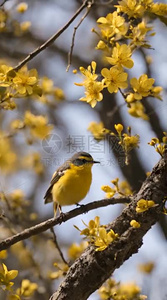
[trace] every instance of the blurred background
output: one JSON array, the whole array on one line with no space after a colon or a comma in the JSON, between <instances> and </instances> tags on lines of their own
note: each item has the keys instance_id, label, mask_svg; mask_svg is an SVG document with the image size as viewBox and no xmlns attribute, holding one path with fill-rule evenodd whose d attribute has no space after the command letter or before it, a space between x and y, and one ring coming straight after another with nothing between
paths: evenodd
<instances>
[{"instance_id":1,"label":"blurred background","mask_svg":"<svg viewBox=\"0 0 167 300\"><path fill-rule=\"evenodd\" d=\"M54 216L52 204L44 205L43 197L55 170L76 152L81 151L89 152L95 160L99 160L102 164L93 166L93 180L90 191L82 203L85 204L92 201L103 199L105 195L101 189L101 185L111 185L111 181L117 177L122 181L128 181L133 191L138 191L147 174L158 161L160 157L148 143L152 137L162 138L163 132L167 130L167 106L166 89L167 81L166 26L157 19L154 20L154 30L157 34L149 38L152 48L144 51L144 55L140 50L133 56L135 65L129 72L131 77L138 77L145 72L150 77L155 78L155 84L164 87L163 101L152 98L146 99L144 103L146 114L150 117L147 121L140 118L134 118L128 114L126 105L122 105L124 101L121 95L104 93L104 99L93 109L86 103L77 101L84 95L84 89L73 84L82 80L77 74L73 74L73 70L82 66L87 68L91 61L95 60L100 71L103 61L100 51L95 50L98 40L97 35L90 30L97 27L96 20L101 16L105 16L112 11L113 3L109 1L100 1L93 8L76 32L75 41L71 65L67 73L66 69L68 64L68 55L71 46L73 31L84 13L82 12L62 35L47 49L42 52L28 63L28 69L36 68L40 78L47 77L52 80L57 90L56 98L48 105L40 100L28 98L16 100L17 108L12 111L2 109L0 119L1 131L7 132L13 119L21 119L25 111L30 110L33 114L47 116L49 123L53 125L53 131L42 140L30 141L30 137L23 131L11 137L10 141L15 152L19 157L19 162L16 168L7 172L0 172L0 189L9 200L13 192L21 189L28 204L24 209L28 217L22 218L9 216L10 223L15 223L15 230L19 232L23 229ZM2 25L0 29L0 60L14 66L29 53L42 44L68 21L83 1L51 0L45 1L41 0L27 1L28 9L22 14L17 12L16 7L21 1L6 1L4 7L7 14L8 30L4 30ZM161 221L150 230L144 238L143 245L139 252L127 261L113 276L119 281L136 281L142 289L142 293L147 295L150 300L167 299L166 278L167 223L164 215L162 215ZM53 263L61 260L55 248L51 243L52 234L48 232L24 242L24 247L31 257L29 262L26 253L24 254L26 258L18 259L18 248L9 250L8 261L10 269L20 268L20 279L32 277L34 282L38 277L40 289L35 299L47 299L55 289L60 279L50 282L48 273L54 270ZM124 158L110 140L96 141L88 130L90 122L100 122L101 120L105 127L114 132L114 124L121 124L132 127L132 134L140 134L140 148L132 151L129 166L125 165ZM66 258L68 246L73 243L81 243L81 236L73 225L83 228L82 219L86 224L98 214L101 224L106 224L112 221L121 213L123 205L115 205L97 209L86 214L75 218L55 228L56 235L60 246ZM151 260L156 264L151 274L143 274L138 269L138 264L150 262ZM9 235L9 228L2 220L1 224L3 231L1 235L2 239ZM146 56L152 56L152 63L148 65L146 61ZM89 297L90 300L99 299L97 293ZM75 205L70 207L63 207L63 212L73 209ZM7 207L3 204L3 208L6 214ZM28 160L29 168L25 165ZM45 285L41 284L45 278ZM0 13L0 23L2 18Z\"/></svg>"}]
</instances>

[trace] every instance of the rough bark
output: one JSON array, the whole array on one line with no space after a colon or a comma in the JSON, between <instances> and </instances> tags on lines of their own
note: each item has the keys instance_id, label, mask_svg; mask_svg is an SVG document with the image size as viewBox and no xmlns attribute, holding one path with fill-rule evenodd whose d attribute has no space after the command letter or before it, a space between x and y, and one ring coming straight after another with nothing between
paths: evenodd
<instances>
[{"instance_id":1,"label":"rough bark","mask_svg":"<svg viewBox=\"0 0 167 300\"><path fill-rule=\"evenodd\" d=\"M85 300L105 282L115 270L121 266L125 260L126 260L135 253L137 253L142 244L143 237L147 232L158 220L163 211L164 199L167 195L167 155L165 155L153 169L149 177L147 177L138 193L134 197L131 203L123 210L121 215L112 223L108 225L108 228L112 228L115 232L119 234L119 238L109 245L106 250L99 252L95 251L94 246L89 246L79 258L74 263L70 268L64 280L60 285L58 289L50 298L50 300ZM155 206L142 213L136 213L136 204L139 199L153 200L156 204ZM142 224L140 228L136 229L130 226L130 222L133 218Z\"/></svg>"}]
</instances>

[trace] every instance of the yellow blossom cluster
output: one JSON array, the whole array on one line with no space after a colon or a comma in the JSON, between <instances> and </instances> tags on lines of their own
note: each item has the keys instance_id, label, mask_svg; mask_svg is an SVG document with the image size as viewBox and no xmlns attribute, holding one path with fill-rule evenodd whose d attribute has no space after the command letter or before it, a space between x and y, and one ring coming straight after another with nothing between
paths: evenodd
<instances>
[{"instance_id":1,"label":"yellow blossom cluster","mask_svg":"<svg viewBox=\"0 0 167 300\"><path fill-rule=\"evenodd\" d=\"M149 200L141 199L137 202L136 211L137 213L141 213L146 211L150 208L155 206L155 202L153 200Z\"/></svg>"},{"instance_id":2,"label":"yellow blossom cluster","mask_svg":"<svg viewBox=\"0 0 167 300\"><path fill-rule=\"evenodd\" d=\"M48 124L48 120L46 116L39 115L35 115L30 112L31 111L26 111L24 116L24 120L23 121L18 119L13 121L11 124L11 128L15 130L25 127L25 128L29 129L30 133L32 137L42 139L47 135L50 133L53 128L53 126Z\"/></svg>"},{"instance_id":3,"label":"yellow blossom cluster","mask_svg":"<svg viewBox=\"0 0 167 300\"><path fill-rule=\"evenodd\" d=\"M107 185L102 186L101 188L106 194L106 198L111 198L116 194L120 195L121 196L129 196L133 194L131 193L133 193L129 184L127 181L122 181L124 182L119 183L119 178L115 178L117 179L111 180L111 182L114 186L114 188L111 187Z\"/></svg>"},{"instance_id":4,"label":"yellow blossom cluster","mask_svg":"<svg viewBox=\"0 0 167 300\"><path fill-rule=\"evenodd\" d=\"M21 285L21 287L16 290L16 295L24 297L31 297L37 289L38 287L39 286L35 283L34 283L27 279L23 279L25 280L22 280Z\"/></svg>"},{"instance_id":5,"label":"yellow blossom cluster","mask_svg":"<svg viewBox=\"0 0 167 300\"><path fill-rule=\"evenodd\" d=\"M65 276L69 268L69 266L67 264L63 263L54 263L54 268L55 266L58 270L53 272L49 272L49 274L48 274L50 279L53 280L57 279L63 276Z\"/></svg>"},{"instance_id":6,"label":"yellow blossom cluster","mask_svg":"<svg viewBox=\"0 0 167 300\"><path fill-rule=\"evenodd\" d=\"M111 132L111 130L104 128L104 126L102 122L96 123L98 122L91 122L88 128L89 131L93 134L94 138L98 141L105 139L105 137L109 135L114 136L118 139L118 143L122 148L125 154L125 163L128 164L128 155L131 150L135 148L139 147L139 136L137 135L132 136L131 133L131 127L127 127L128 133L122 133L123 129L124 129L122 124L115 124L114 126L117 132L117 134Z\"/></svg>"},{"instance_id":7,"label":"yellow blossom cluster","mask_svg":"<svg viewBox=\"0 0 167 300\"><path fill-rule=\"evenodd\" d=\"M100 123L95 122L91 122L89 125L88 129L87 130L91 132L94 138L98 141L99 141L104 139L106 135L110 133L110 129L109 131L108 129L104 128L104 126L103 122L98 122Z\"/></svg>"},{"instance_id":8,"label":"yellow blossom cluster","mask_svg":"<svg viewBox=\"0 0 167 300\"><path fill-rule=\"evenodd\" d=\"M118 234L115 233L112 229L109 231L106 230L105 227L100 225L100 218L96 216L94 220L90 220L88 225L87 225L83 222L86 227L86 228L81 231L77 226L74 227L78 230L79 230L81 235L85 235L89 242L95 245L96 247L96 251L104 251L109 245L111 243L116 239L118 238Z\"/></svg>"},{"instance_id":9,"label":"yellow blossom cluster","mask_svg":"<svg viewBox=\"0 0 167 300\"><path fill-rule=\"evenodd\" d=\"M148 41L147 42L146 36L149 37L156 35L154 34L156 33L152 32L153 28L153 26L148 25L145 19L136 26L134 26L130 25L130 31L129 35L126 36L131 40L130 45L131 49L135 50L136 48L140 47L147 48L151 48L151 46Z\"/></svg>"},{"instance_id":10,"label":"yellow blossom cluster","mask_svg":"<svg viewBox=\"0 0 167 300\"><path fill-rule=\"evenodd\" d=\"M28 71L26 66L25 66L20 70L17 72L13 70L10 66L1 63L0 68L0 107L6 109L12 109L16 107L13 101L13 99L30 96L31 95L41 95L42 91L38 84L39 83L37 71L34 69Z\"/></svg>"},{"instance_id":11,"label":"yellow blossom cluster","mask_svg":"<svg viewBox=\"0 0 167 300\"><path fill-rule=\"evenodd\" d=\"M26 213L27 214L27 212L25 210L25 209L29 204L28 200L25 199L25 196L22 190L21 189L17 189L15 190L11 193L8 195L7 196L8 201L10 204L11 210L12 208L14 215L16 212L18 216L21 217L21 215Z\"/></svg>"},{"instance_id":12,"label":"yellow blossom cluster","mask_svg":"<svg viewBox=\"0 0 167 300\"><path fill-rule=\"evenodd\" d=\"M4 132L0 132L0 164L1 172L8 173L14 171L15 169L17 158L16 154L13 150L12 144L10 138L6 137Z\"/></svg>"},{"instance_id":13,"label":"yellow blossom cluster","mask_svg":"<svg viewBox=\"0 0 167 300\"><path fill-rule=\"evenodd\" d=\"M82 73L84 77L84 81L81 83L75 83L75 85L82 86L86 87L85 88L85 97L80 98L81 101L85 101L91 105L91 107L95 107L96 104L103 99L103 96L101 92L103 90L104 86L104 80L100 81L97 81L98 75L94 72L96 72L96 62L92 61L91 65L86 69L82 67L80 67L80 72Z\"/></svg>"},{"instance_id":14,"label":"yellow blossom cluster","mask_svg":"<svg viewBox=\"0 0 167 300\"><path fill-rule=\"evenodd\" d=\"M39 79L38 76L37 70L35 69L28 70L26 66L22 67L17 73L11 66L9 66L2 62L0 65L0 108L7 109L15 109L16 105L14 101L18 98L24 98L31 97L32 99L36 99L43 103L48 104L52 104L55 100L60 101L64 99L64 95L63 91L59 88L54 86L54 84L52 80L46 77Z\"/></svg>"},{"instance_id":15,"label":"yellow blossom cluster","mask_svg":"<svg viewBox=\"0 0 167 300\"><path fill-rule=\"evenodd\" d=\"M155 80L152 78L147 78L149 77L145 74L142 75L138 78L140 79L134 78L133 77L130 81L131 86L133 90L133 92L128 94L127 98L126 96L126 101L129 103L131 103L137 100L141 100L144 97L149 97L147 96L154 97L155 97L161 100L160 92L162 91L162 87L158 86L154 87L153 86Z\"/></svg>"},{"instance_id":16,"label":"yellow blossom cluster","mask_svg":"<svg viewBox=\"0 0 167 300\"><path fill-rule=\"evenodd\" d=\"M58 87L54 86L54 81L47 77L44 77L40 79L40 87L42 91L42 94L39 98L39 95L36 99L43 103L47 104L51 104L55 102L55 100L59 102L64 100L65 98L65 96L63 90Z\"/></svg>"},{"instance_id":17,"label":"yellow blossom cluster","mask_svg":"<svg viewBox=\"0 0 167 300\"><path fill-rule=\"evenodd\" d=\"M117 36L125 36L125 33L126 35L128 29L128 25L125 21L125 18L121 16L117 13L117 11L112 12L114 13L110 13L105 17L100 17L97 21L98 24L101 31L102 41L99 42L99 47L97 46L98 49L103 49L104 46L105 44L102 40L105 40L109 42L111 42L113 36L119 37ZM103 44L103 47L102 46Z\"/></svg>"},{"instance_id":18,"label":"yellow blossom cluster","mask_svg":"<svg viewBox=\"0 0 167 300\"><path fill-rule=\"evenodd\" d=\"M4 6L3 8L0 8L0 32L4 33L8 32L12 32L15 36L20 36L24 34L30 28L31 24L31 22L27 21L19 22L17 19L13 18L13 12L12 14L9 10L5 10ZM16 7L16 11L21 14L23 14L28 8L28 4L24 2L20 2Z\"/></svg>"},{"instance_id":19,"label":"yellow blossom cluster","mask_svg":"<svg viewBox=\"0 0 167 300\"><path fill-rule=\"evenodd\" d=\"M145 113L145 109L143 104L141 102L137 101L135 102L129 103L128 108L129 106L128 111L128 113L132 116L138 118L142 118L144 120L149 120L149 118L147 114Z\"/></svg>"},{"instance_id":20,"label":"yellow blossom cluster","mask_svg":"<svg viewBox=\"0 0 167 300\"><path fill-rule=\"evenodd\" d=\"M115 128L117 132L118 135L117 135L114 133L112 133L112 135L117 136L119 140L119 146L120 144L125 154L125 163L128 164L128 155L131 150L135 148L139 147L139 136L137 135L132 136L131 133L131 127L127 127L128 133L124 133L122 134L123 129L123 125L121 124L115 124Z\"/></svg>"},{"instance_id":21,"label":"yellow blossom cluster","mask_svg":"<svg viewBox=\"0 0 167 300\"><path fill-rule=\"evenodd\" d=\"M164 137L163 135L162 140L161 142L158 138L152 138L151 142L148 143L149 145L154 147L157 153L158 152L162 157L165 152L167 147L167 132L163 132Z\"/></svg>"},{"instance_id":22,"label":"yellow blossom cluster","mask_svg":"<svg viewBox=\"0 0 167 300\"><path fill-rule=\"evenodd\" d=\"M41 157L39 153L37 152L33 152L27 155L23 158L23 165L27 168L31 170L34 170L36 174L41 175L43 174L44 170L44 165L42 163Z\"/></svg>"},{"instance_id":23,"label":"yellow blossom cluster","mask_svg":"<svg viewBox=\"0 0 167 300\"><path fill-rule=\"evenodd\" d=\"M88 242L87 241L83 241L79 244L75 243L71 244L71 245L68 250L67 255L68 253L68 259L72 260L72 261L78 258L87 247L88 246ZM63 262L64 263L55 263L52 265L58 269L55 271L49 271L48 274L49 279L54 280L58 279L63 276L65 276L69 268L69 264L68 266L67 263Z\"/></svg>"},{"instance_id":24,"label":"yellow blossom cluster","mask_svg":"<svg viewBox=\"0 0 167 300\"><path fill-rule=\"evenodd\" d=\"M145 295L141 295L140 292L141 291L139 287L137 286L135 282L131 282L125 283L116 282L113 278L111 278L106 281L106 282L99 290L100 299L105 300L111 299L118 300L126 300L124 299L133 300L144 300L148 298Z\"/></svg>"},{"instance_id":25,"label":"yellow blossom cluster","mask_svg":"<svg viewBox=\"0 0 167 300\"><path fill-rule=\"evenodd\" d=\"M2 263L2 265L0 265L0 288L2 288L4 290L8 290L10 291L12 286L14 285L14 282L10 280L16 279L15 278L17 277L18 273L18 271L16 270L10 270L9 272L6 265Z\"/></svg>"},{"instance_id":26,"label":"yellow blossom cluster","mask_svg":"<svg viewBox=\"0 0 167 300\"><path fill-rule=\"evenodd\" d=\"M106 67L101 69L102 80L97 80L99 76L95 73L96 67L96 62L92 61L91 65L86 69L80 66L80 72L84 75L84 79L82 83L74 83L77 85L85 87L85 97L81 97L80 100L89 103L93 108L98 102L103 100L103 91L106 87L109 93L116 93L120 92L124 99L127 105L129 114L130 114L134 117L140 117L148 121L148 117L145 113L144 104L139 101L147 97L154 97L161 100L162 87L154 85L155 80L152 78L148 78L147 74L142 74L138 79L134 78L128 79L128 74L126 70L134 67L134 61L132 57L133 53L139 49L137 48L152 48L146 38L154 35L153 28L146 20L145 16L149 14L153 13L157 15L165 17L165 12L167 9L167 5L159 3L154 4L153 0L123 0L118 2L118 5L115 5L115 11L106 15L106 17L101 17L96 21L101 32L98 32L94 29L91 30L96 33L100 39L95 49L102 50L103 60L105 64L110 64L112 67ZM135 18L137 21L133 22Z\"/></svg>"}]
</instances>

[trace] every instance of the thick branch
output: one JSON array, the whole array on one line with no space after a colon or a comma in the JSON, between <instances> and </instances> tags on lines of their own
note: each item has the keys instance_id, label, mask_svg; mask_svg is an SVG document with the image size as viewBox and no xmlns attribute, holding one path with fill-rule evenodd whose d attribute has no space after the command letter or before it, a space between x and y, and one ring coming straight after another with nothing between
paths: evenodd
<instances>
[{"instance_id":1,"label":"thick branch","mask_svg":"<svg viewBox=\"0 0 167 300\"><path fill-rule=\"evenodd\" d=\"M146 179L141 188L129 205L125 208L120 216L112 223L107 227L112 229L119 234L119 238L109 245L107 249L98 253L93 246L89 246L80 257L80 258L76 260L69 270L64 280L59 287L56 293L51 296L50 300L85 300L105 282L107 278L109 278L115 269L119 268L132 254L136 253L141 246L143 237L146 233L159 218L164 204L164 199L167 195L167 157L161 159L158 164L154 167L150 176ZM142 213L136 213L136 204L139 199L153 200L157 205ZM136 229L130 226L130 222L133 218L142 224L140 228Z\"/></svg>"},{"instance_id":2,"label":"thick branch","mask_svg":"<svg viewBox=\"0 0 167 300\"><path fill-rule=\"evenodd\" d=\"M99 201L95 201L90 203L86 205L82 205L78 208L72 210L66 213L62 213L59 217L50 219L41 223L26 229L23 231L6 239L1 242L0 243L0 251L8 248L12 245L20 241L28 238L34 235L36 235L45 231L51 228L56 225L60 224L69 220L75 217L84 213L86 213L91 210L101 207L104 207L112 204L123 203L129 203L130 199L131 198L125 197L123 198L116 198L104 199Z\"/></svg>"}]
</instances>

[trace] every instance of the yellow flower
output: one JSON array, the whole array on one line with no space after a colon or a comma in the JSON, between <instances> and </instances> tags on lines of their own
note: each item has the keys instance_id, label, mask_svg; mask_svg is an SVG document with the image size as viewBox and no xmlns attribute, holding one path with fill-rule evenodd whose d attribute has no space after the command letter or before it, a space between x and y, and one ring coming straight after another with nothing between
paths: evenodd
<instances>
[{"instance_id":1,"label":"yellow flower","mask_svg":"<svg viewBox=\"0 0 167 300\"><path fill-rule=\"evenodd\" d=\"M105 135L110 131L106 129L105 130L103 122L98 122L100 123L95 122L91 122L89 125L88 129L87 130L91 132L95 139L99 141L105 138Z\"/></svg>"},{"instance_id":2,"label":"yellow flower","mask_svg":"<svg viewBox=\"0 0 167 300\"><path fill-rule=\"evenodd\" d=\"M0 133L0 167L2 172L6 172L7 173L13 171L14 171L15 166L17 158L16 154L12 151L11 143L10 142L9 138L5 137L3 133Z\"/></svg>"},{"instance_id":3,"label":"yellow flower","mask_svg":"<svg viewBox=\"0 0 167 300\"><path fill-rule=\"evenodd\" d=\"M97 215L94 220L90 220L88 226L85 223L83 224L87 226L87 228L83 229L80 233L82 235L91 236L89 237L94 236L96 236L100 226L99 221L100 223L100 219Z\"/></svg>"},{"instance_id":4,"label":"yellow flower","mask_svg":"<svg viewBox=\"0 0 167 300\"><path fill-rule=\"evenodd\" d=\"M119 68L115 66L109 69L105 68L102 69L101 73L102 75L105 79L105 83L109 92L112 93L117 93L119 88L127 88L128 85L127 80L128 74L124 72L123 72L122 68Z\"/></svg>"},{"instance_id":5,"label":"yellow flower","mask_svg":"<svg viewBox=\"0 0 167 300\"><path fill-rule=\"evenodd\" d=\"M20 242L19 242L11 246L10 250L13 255L16 256L17 259L20 265L24 267L24 269L29 269L32 265L32 254L30 250L24 245L22 241Z\"/></svg>"},{"instance_id":6,"label":"yellow flower","mask_svg":"<svg viewBox=\"0 0 167 300\"><path fill-rule=\"evenodd\" d=\"M21 209L29 204L28 201L25 200L25 196L23 191L19 189L14 190L9 196L10 202L11 207L14 209L21 208Z\"/></svg>"},{"instance_id":7,"label":"yellow flower","mask_svg":"<svg viewBox=\"0 0 167 300\"><path fill-rule=\"evenodd\" d=\"M118 285L116 281L112 278L108 279L104 284L105 285L102 285L98 291L100 295L100 299L105 300L111 299L113 297L115 290L114 290L117 285Z\"/></svg>"},{"instance_id":8,"label":"yellow flower","mask_svg":"<svg viewBox=\"0 0 167 300\"><path fill-rule=\"evenodd\" d=\"M1 8L0 11L0 32L6 31L6 23L8 19L8 14L5 10Z\"/></svg>"},{"instance_id":9,"label":"yellow flower","mask_svg":"<svg viewBox=\"0 0 167 300\"><path fill-rule=\"evenodd\" d=\"M45 117L41 115L37 116L33 114L29 111L28 110L25 114L24 120L25 124L30 130L31 134L35 137L42 139L47 135L49 134L53 127L52 125L48 125L47 122L48 122L47 117Z\"/></svg>"},{"instance_id":10,"label":"yellow flower","mask_svg":"<svg viewBox=\"0 0 167 300\"><path fill-rule=\"evenodd\" d=\"M38 75L36 69L32 69L29 71L28 72L27 67L23 67L22 69L17 72L15 77L13 79L14 86L16 90L20 95L24 96L33 94L33 89L36 84L37 84L38 80Z\"/></svg>"},{"instance_id":11,"label":"yellow flower","mask_svg":"<svg viewBox=\"0 0 167 300\"><path fill-rule=\"evenodd\" d=\"M139 143L139 136L137 135L133 136L129 136L129 135L124 133L123 136L124 136L123 138L123 142L126 153L127 152L131 151L132 149L138 147Z\"/></svg>"},{"instance_id":12,"label":"yellow flower","mask_svg":"<svg viewBox=\"0 0 167 300\"><path fill-rule=\"evenodd\" d=\"M11 294L9 295L7 300L21 300L20 296L16 294Z\"/></svg>"},{"instance_id":13,"label":"yellow flower","mask_svg":"<svg viewBox=\"0 0 167 300\"><path fill-rule=\"evenodd\" d=\"M86 70L84 67L81 67L79 68L81 73L84 75L84 81L81 83L75 83L75 85L80 86L84 86L89 85L90 81L94 81L96 80L98 76L95 72L96 72L96 63L97 62L93 61L92 60L91 65L90 64Z\"/></svg>"},{"instance_id":14,"label":"yellow flower","mask_svg":"<svg viewBox=\"0 0 167 300\"><path fill-rule=\"evenodd\" d=\"M12 121L10 125L12 129L16 130L19 129L23 129L24 127L24 122L18 119L16 119Z\"/></svg>"},{"instance_id":15,"label":"yellow flower","mask_svg":"<svg viewBox=\"0 0 167 300\"><path fill-rule=\"evenodd\" d=\"M85 94L86 96L79 99L80 101L84 101L88 103L93 107L95 107L96 104L103 99L103 96L101 92L103 90L104 86L104 80L100 81L96 81L96 80L98 76L95 72L96 70L96 62L92 61L90 66L86 69L82 67L80 67L80 70L81 72L84 76L84 81L81 83L75 83L75 85L80 86L84 86L85 88Z\"/></svg>"},{"instance_id":16,"label":"yellow flower","mask_svg":"<svg viewBox=\"0 0 167 300\"><path fill-rule=\"evenodd\" d=\"M131 58L132 53L131 50L130 46L129 46L125 44L121 45L118 43L116 43L116 47L113 48L113 51L111 57L106 57L107 61L111 64L114 65L118 65L116 66L121 67L132 68L134 64L132 59Z\"/></svg>"},{"instance_id":17,"label":"yellow flower","mask_svg":"<svg viewBox=\"0 0 167 300\"><path fill-rule=\"evenodd\" d=\"M22 32L24 32L28 31L31 26L31 22L29 21L24 21L26 22L21 22L20 24L20 28Z\"/></svg>"},{"instance_id":18,"label":"yellow flower","mask_svg":"<svg viewBox=\"0 0 167 300\"><path fill-rule=\"evenodd\" d=\"M162 157L166 149L167 141L167 133L165 132L163 132L164 136L162 139L162 142L159 142L161 141L157 138L152 138L151 142L148 143L149 145L154 147L157 153L158 152Z\"/></svg>"},{"instance_id":19,"label":"yellow flower","mask_svg":"<svg viewBox=\"0 0 167 300\"><path fill-rule=\"evenodd\" d=\"M121 0L123 1L118 1L119 5L115 5L116 8L117 6L117 11L120 12L126 13L127 14L129 18L141 18L143 15L145 11L144 7L141 5L141 1L139 0Z\"/></svg>"},{"instance_id":20,"label":"yellow flower","mask_svg":"<svg viewBox=\"0 0 167 300\"><path fill-rule=\"evenodd\" d=\"M100 40L97 45L96 48L96 49L106 51L110 50L109 49L109 48L105 42L101 40Z\"/></svg>"},{"instance_id":21,"label":"yellow flower","mask_svg":"<svg viewBox=\"0 0 167 300\"><path fill-rule=\"evenodd\" d=\"M106 185L102 186L101 185L101 189L106 193L106 198L108 198L108 199L113 197L117 191L116 190L115 188L111 188L110 186Z\"/></svg>"},{"instance_id":22,"label":"yellow flower","mask_svg":"<svg viewBox=\"0 0 167 300\"><path fill-rule=\"evenodd\" d=\"M138 267L140 271L144 273L149 274L153 271L155 267L155 263L151 261L149 262L148 262L144 264L140 264Z\"/></svg>"},{"instance_id":23,"label":"yellow flower","mask_svg":"<svg viewBox=\"0 0 167 300\"><path fill-rule=\"evenodd\" d=\"M119 189L122 194L122 195L129 196L133 194L133 192L130 185L127 181L122 181L120 184Z\"/></svg>"},{"instance_id":24,"label":"yellow flower","mask_svg":"<svg viewBox=\"0 0 167 300\"><path fill-rule=\"evenodd\" d=\"M154 206L155 206L155 202L151 200L140 199L137 203L136 210L137 213L141 213L146 211L150 208Z\"/></svg>"},{"instance_id":25,"label":"yellow flower","mask_svg":"<svg viewBox=\"0 0 167 300\"><path fill-rule=\"evenodd\" d=\"M160 142L158 138L152 138L151 142L147 143L152 146L157 146L155 145L160 143Z\"/></svg>"},{"instance_id":26,"label":"yellow flower","mask_svg":"<svg viewBox=\"0 0 167 300\"><path fill-rule=\"evenodd\" d=\"M17 12L22 13L23 13L27 10L28 6L28 4L24 2L20 2L22 3L18 4L16 8Z\"/></svg>"},{"instance_id":27,"label":"yellow flower","mask_svg":"<svg viewBox=\"0 0 167 300\"><path fill-rule=\"evenodd\" d=\"M135 102L130 104L130 108L128 109L128 113L134 117L140 118L138 117L140 117L145 120L149 120L149 118L147 114L145 113L145 109L142 103L140 102Z\"/></svg>"},{"instance_id":28,"label":"yellow flower","mask_svg":"<svg viewBox=\"0 0 167 300\"><path fill-rule=\"evenodd\" d=\"M0 251L0 259L6 259L7 257L7 250L4 250Z\"/></svg>"},{"instance_id":29,"label":"yellow flower","mask_svg":"<svg viewBox=\"0 0 167 300\"><path fill-rule=\"evenodd\" d=\"M141 224L140 226L140 223L135 220L131 220L130 225L134 228L140 228Z\"/></svg>"},{"instance_id":30,"label":"yellow flower","mask_svg":"<svg viewBox=\"0 0 167 300\"><path fill-rule=\"evenodd\" d=\"M57 101L58 100L61 101L59 100L64 100L65 98L65 97L64 93L62 89L57 87L54 87L53 90L53 94Z\"/></svg>"},{"instance_id":31,"label":"yellow flower","mask_svg":"<svg viewBox=\"0 0 167 300\"><path fill-rule=\"evenodd\" d=\"M107 280L105 284L99 289L99 292L101 299L106 300L110 299L121 300L143 300L147 299L147 297L143 295L140 295L140 289L134 282L130 282L124 283L117 282L112 278L108 280Z\"/></svg>"},{"instance_id":32,"label":"yellow flower","mask_svg":"<svg viewBox=\"0 0 167 300\"><path fill-rule=\"evenodd\" d=\"M81 253L87 248L88 244L88 242L84 241L85 242L81 242L80 244L73 243L68 250L68 254L70 258L74 260L75 259L79 257L80 257Z\"/></svg>"},{"instance_id":33,"label":"yellow flower","mask_svg":"<svg viewBox=\"0 0 167 300\"><path fill-rule=\"evenodd\" d=\"M110 230L108 233L104 227L100 227L102 228L99 228L99 232L97 238L96 236L95 241L94 243L97 248L96 247L96 251L102 251L106 249L110 243L114 241L118 236L118 234L115 234L113 230Z\"/></svg>"},{"instance_id":34,"label":"yellow flower","mask_svg":"<svg viewBox=\"0 0 167 300\"><path fill-rule=\"evenodd\" d=\"M157 15L166 17L167 13L167 4L163 3L153 3L150 9L151 12Z\"/></svg>"},{"instance_id":35,"label":"yellow flower","mask_svg":"<svg viewBox=\"0 0 167 300\"><path fill-rule=\"evenodd\" d=\"M17 278L18 272L17 270L13 270L9 271L8 270L5 264L2 263L2 267L0 269L0 286L1 286L3 290L10 290L14 283L10 280L13 280L16 276Z\"/></svg>"},{"instance_id":36,"label":"yellow flower","mask_svg":"<svg viewBox=\"0 0 167 300\"><path fill-rule=\"evenodd\" d=\"M30 282L31 281L27 279L23 279L25 280L22 280L21 285L21 287L16 291L18 295L25 297L29 297L33 296L34 292L37 290L38 286L36 283Z\"/></svg>"},{"instance_id":37,"label":"yellow flower","mask_svg":"<svg viewBox=\"0 0 167 300\"><path fill-rule=\"evenodd\" d=\"M123 125L121 124L115 124L114 126L119 135L120 135L123 130Z\"/></svg>"},{"instance_id":38,"label":"yellow flower","mask_svg":"<svg viewBox=\"0 0 167 300\"><path fill-rule=\"evenodd\" d=\"M0 66L0 87L7 87L11 85L12 83L12 79L10 75L10 72L14 73L12 74L14 77L15 73L13 70L13 72L11 71L12 69L13 68L7 65L3 64L1 65Z\"/></svg>"},{"instance_id":39,"label":"yellow flower","mask_svg":"<svg viewBox=\"0 0 167 300\"><path fill-rule=\"evenodd\" d=\"M124 294L125 299L135 299L138 295L139 297L140 289L135 283L131 282L128 283L124 283L120 284L118 291L119 294L123 296ZM139 298L138 298L136 299L141 299Z\"/></svg>"},{"instance_id":40,"label":"yellow flower","mask_svg":"<svg viewBox=\"0 0 167 300\"><path fill-rule=\"evenodd\" d=\"M104 87L104 83L103 82L91 81L90 81L88 86L88 83L85 87L86 89L85 93L85 97L82 97L78 100L83 101L84 101L90 104L92 108L94 108L98 102L102 101L103 97L103 94L100 92L102 91Z\"/></svg>"},{"instance_id":41,"label":"yellow flower","mask_svg":"<svg viewBox=\"0 0 167 300\"><path fill-rule=\"evenodd\" d=\"M163 88L160 86L155 86L157 87L153 87L151 90L151 92L150 96L157 98L160 100L162 100L162 98L160 94L162 92Z\"/></svg>"},{"instance_id":42,"label":"yellow flower","mask_svg":"<svg viewBox=\"0 0 167 300\"><path fill-rule=\"evenodd\" d=\"M52 281L53 280L57 279L65 275L67 272L69 268L70 267L66 264L62 263L57 264L59 263L54 263L54 267L58 268L58 271L51 272L49 273L49 277Z\"/></svg>"},{"instance_id":43,"label":"yellow flower","mask_svg":"<svg viewBox=\"0 0 167 300\"><path fill-rule=\"evenodd\" d=\"M110 13L105 17L100 17L97 21L99 24L100 30L101 28L102 37L108 39L112 37L113 35L118 34L125 35L127 31L128 27L126 21L125 23L125 19L121 16L120 17L116 11L112 13Z\"/></svg>"},{"instance_id":44,"label":"yellow flower","mask_svg":"<svg viewBox=\"0 0 167 300\"><path fill-rule=\"evenodd\" d=\"M148 43L146 39L146 35L148 34L148 32L152 31L153 27L149 26L147 26L147 24L145 20L144 20L136 26L131 26L131 31L128 37L128 38L132 40L130 44L131 48L133 49L141 46L145 48L149 48L151 47L149 43ZM156 33L151 33L148 36L152 36Z\"/></svg>"},{"instance_id":45,"label":"yellow flower","mask_svg":"<svg viewBox=\"0 0 167 300\"><path fill-rule=\"evenodd\" d=\"M40 154L38 152L34 152L30 154L29 154L23 158L24 162L24 166L30 169L30 170L34 170L36 174L40 175L43 174L44 170L44 167L42 163Z\"/></svg>"},{"instance_id":46,"label":"yellow flower","mask_svg":"<svg viewBox=\"0 0 167 300\"><path fill-rule=\"evenodd\" d=\"M153 85L155 80L152 78L147 78L149 77L145 74L142 75L138 78L140 79L134 78L133 77L130 81L130 83L135 93L134 96L135 99L138 100L142 99L142 97L146 97L150 94L152 87L153 89L152 85Z\"/></svg>"}]
</instances>

